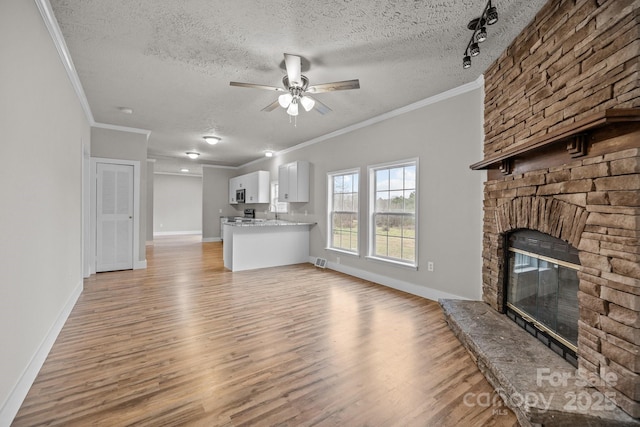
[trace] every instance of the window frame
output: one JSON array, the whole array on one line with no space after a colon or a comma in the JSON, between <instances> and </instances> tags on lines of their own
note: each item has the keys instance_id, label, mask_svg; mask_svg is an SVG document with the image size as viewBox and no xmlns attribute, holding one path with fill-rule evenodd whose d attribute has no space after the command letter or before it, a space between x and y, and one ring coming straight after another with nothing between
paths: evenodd
<instances>
[{"instance_id":1,"label":"window frame","mask_svg":"<svg viewBox=\"0 0 640 427\"><path fill-rule=\"evenodd\" d=\"M419 259L419 158L412 158L403 160L382 163L368 166L369 189L368 194L369 201L368 206L368 219L369 223L367 240L368 244L367 254L366 258L385 263L409 268L417 270L419 265L418 261ZM381 170L398 168L409 166L415 166L414 211L413 215L414 223L414 258L413 262L398 258L378 255L376 253L376 214L380 213L384 213L388 215L409 216L404 212L400 213L387 210L388 211L376 212L376 195L377 191L376 184L376 173ZM402 191L407 191L403 184ZM400 239L405 239L401 235Z\"/></svg>"},{"instance_id":2,"label":"window frame","mask_svg":"<svg viewBox=\"0 0 640 427\"><path fill-rule=\"evenodd\" d=\"M285 214L289 212L289 202L282 202L278 201L279 182L276 180L270 182L269 193L270 195L269 212L277 214L281 213L285 213Z\"/></svg>"},{"instance_id":3,"label":"window frame","mask_svg":"<svg viewBox=\"0 0 640 427\"><path fill-rule=\"evenodd\" d=\"M360 216L361 192L362 181L360 168L352 168L343 170L328 172L327 175L327 226L326 249L333 251L351 255L359 256L362 250L361 239L361 225ZM357 197L358 203L355 205L356 211L339 211L343 213L355 214L357 220L356 235L356 242L357 250L351 250L333 246L333 214L336 212L333 210L334 200L334 178L340 176L346 175L356 175L358 180L357 188L353 188Z\"/></svg>"}]
</instances>

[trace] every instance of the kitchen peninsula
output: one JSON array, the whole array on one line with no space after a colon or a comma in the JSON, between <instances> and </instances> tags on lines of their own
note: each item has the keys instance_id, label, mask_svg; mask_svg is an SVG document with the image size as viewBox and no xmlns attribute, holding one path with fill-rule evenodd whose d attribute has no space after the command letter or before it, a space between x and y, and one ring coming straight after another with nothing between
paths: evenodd
<instances>
[{"instance_id":1,"label":"kitchen peninsula","mask_svg":"<svg viewBox=\"0 0 640 427\"><path fill-rule=\"evenodd\" d=\"M258 219L249 221L236 221L223 223L223 254L224 266L232 271L238 271L309 262L309 230L313 223L278 220L262 220Z\"/></svg>"}]
</instances>

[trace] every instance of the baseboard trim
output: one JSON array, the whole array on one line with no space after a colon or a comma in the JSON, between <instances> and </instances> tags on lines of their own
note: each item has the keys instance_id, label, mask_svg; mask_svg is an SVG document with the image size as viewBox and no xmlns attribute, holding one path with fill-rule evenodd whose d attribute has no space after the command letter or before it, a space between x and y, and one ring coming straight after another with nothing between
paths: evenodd
<instances>
[{"instance_id":1,"label":"baseboard trim","mask_svg":"<svg viewBox=\"0 0 640 427\"><path fill-rule=\"evenodd\" d=\"M146 269L147 267L147 263L146 258L145 260L139 261L135 261L134 264L133 268L134 270L139 269Z\"/></svg>"},{"instance_id":2,"label":"baseboard trim","mask_svg":"<svg viewBox=\"0 0 640 427\"><path fill-rule=\"evenodd\" d=\"M3 406L0 410L0 426L8 426L12 423L47 357L65 323L83 290L83 281L81 280L73 290L65 305L59 314L56 320L42 341L34 355L22 374L18 382L9 395Z\"/></svg>"},{"instance_id":3,"label":"baseboard trim","mask_svg":"<svg viewBox=\"0 0 640 427\"><path fill-rule=\"evenodd\" d=\"M203 237L201 241L204 242L221 242L222 240L222 238L218 237L213 237L205 238Z\"/></svg>"},{"instance_id":4,"label":"baseboard trim","mask_svg":"<svg viewBox=\"0 0 640 427\"><path fill-rule=\"evenodd\" d=\"M185 235L193 235L202 234L202 230L190 230L186 231L176 231L158 232L154 232L153 234L154 238L156 236L164 236Z\"/></svg>"},{"instance_id":5,"label":"baseboard trim","mask_svg":"<svg viewBox=\"0 0 640 427\"><path fill-rule=\"evenodd\" d=\"M464 297L427 287L385 276L363 270L332 262L328 262L326 268L379 284L385 286L431 300L436 302L440 299L446 299L469 300L469 298ZM315 263L317 257L309 257L309 263Z\"/></svg>"}]
</instances>

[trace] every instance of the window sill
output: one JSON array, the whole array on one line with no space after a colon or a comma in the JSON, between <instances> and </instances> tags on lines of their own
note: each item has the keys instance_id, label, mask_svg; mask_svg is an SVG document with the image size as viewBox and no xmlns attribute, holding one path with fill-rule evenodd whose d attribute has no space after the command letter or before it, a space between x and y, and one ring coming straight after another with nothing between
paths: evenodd
<instances>
[{"instance_id":1,"label":"window sill","mask_svg":"<svg viewBox=\"0 0 640 427\"><path fill-rule=\"evenodd\" d=\"M366 256L365 258L373 261L387 264L391 264L391 265L414 270L418 271L418 266L414 264L411 264L394 260L372 256Z\"/></svg>"},{"instance_id":2,"label":"window sill","mask_svg":"<svg viewBox=\"0 0 640 427\"><path fill-rule=\"evenodd\" d=\"M360 257L359 253L355 252L348 251L330 247L326 247L325 250L326 250L337 253L342 254L348 255L356 257Z\"/></svg>"}]
</instances>

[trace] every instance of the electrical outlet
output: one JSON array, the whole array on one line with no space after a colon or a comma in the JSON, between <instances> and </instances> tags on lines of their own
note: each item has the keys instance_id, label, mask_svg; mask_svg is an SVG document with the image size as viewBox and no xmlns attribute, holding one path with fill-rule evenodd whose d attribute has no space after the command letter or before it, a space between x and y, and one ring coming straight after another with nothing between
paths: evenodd
<instances>
[{"instance_id":1,"label":"electrical outlet","mask_svg":"<svg viewBox=\"0 0 640 427\"><path fill-rule=\"evenodd\" d=\"M428 262L427 265L427 270L431 272L435 271L434 270L434 263L432 262Z\"/></svg>"},{"instance_id":2,"label":"electrical outlet","mask_svg":"<svg viewBox=\"0 0 640 427\"><path fill-rule=\"evenodd\" d=\"M222 213L222 209L219 209L219 213Z\"/></svg>"}]
</instances>

